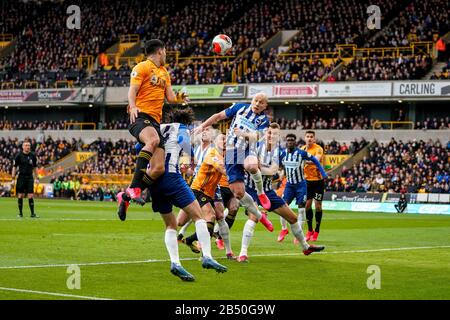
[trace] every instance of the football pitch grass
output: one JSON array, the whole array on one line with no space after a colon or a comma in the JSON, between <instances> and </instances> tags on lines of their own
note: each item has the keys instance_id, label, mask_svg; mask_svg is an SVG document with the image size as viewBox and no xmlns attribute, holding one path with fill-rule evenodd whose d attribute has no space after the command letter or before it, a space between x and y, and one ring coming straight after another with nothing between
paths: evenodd
<instances>
[{"instance_id":1,"label":"football pitch grass","mask_svg":"<svg viewBox=\"0 0 450 320\"><path fill-rule=\"evenodd\" d=\"M281 244L276 241L279 229L279 218L271 212L269 216L276 229L271 234L258 224L249 251L250 263L244 264L224 259L225 253L212 244L214 258L228 267L228 272L223 274L203 269L197 255L186 246L180 243L180 255L184 267L196 277L196 282L183 282L169 272L170 264L164 242L164 227L160 216L152 212L149 204L142 208L131 206L127 221L122 222L116 217L116 203L86 202L36 199L36 209L39 219L29 219L28 202L24 201L24 219L17 218L16 199L0 199L0 299L175 299L236 299L240 300L271 299L450 299L450 216L325 211L318 243L326 246L325 252L304 256L299 246L294 246L292 233ZM245 216L241 210L231 232L232 246L235 254L239 253ZM67 273L70 264L79 265L81 289L68 289L67 282L72 273ZM369 265L379 269L380 289L369 289L367 283L375 283ZM195 229L191 224L188 234Z\"/></svg>"}]
</instances>

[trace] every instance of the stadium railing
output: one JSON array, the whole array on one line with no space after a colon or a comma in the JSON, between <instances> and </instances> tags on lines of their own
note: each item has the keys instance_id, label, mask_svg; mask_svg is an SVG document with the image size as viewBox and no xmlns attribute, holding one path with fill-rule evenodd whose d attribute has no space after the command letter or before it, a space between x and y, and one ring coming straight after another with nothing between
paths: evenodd
<instances>
[{"instance_id":1,"label":"stadium railing","mask_svg":"<svg viewBox=\"0 0 450 320\"><path fill-rule=\"evenodd\" d=\"M427 54L434 56L434 43L431 41L419 41L410 43L410 46L396 47L384 47L364 48L360 48L355 44L336 44L337 51L331 52L315 52L293 53L281 53L277 56L280 58L285 58L293 57L297 59L301 57L306 57L310 60L317 59L335 59L339 58L343 59L350 58L369 58L376 54L378 58L391 57L396 58L400 56Z\"/></svg>"},{"instance_id":2,"label":"stadium railing","mask_svg":"<svg viewBox=\"0 0 450 320\"><path fill-rule=\"evenodd\" d=\"M78 173L71 173L71 175L81 180L83 184L87 184L114 185L127 185L131 182L132 174L98 174Z\"/></svg>"},{"instance_id":3,"label":"stadium railing","mask_svg":"<svg viewBox=\"0 0 450 320\"><path fill-rule=\"evenodd\" d=\"M390 126L390 130L393 130L395 125L400 125L404 127L396 127L395 129L414 129L414 122L410 121L380 121L376 120L372 125L372 129L386 129L382 126L385 125L386 125ZM410 128L405 128L404 125L410 126Z\"/></svg>"},{"instance_id":4,"label":"stadium railing","mask_svg":"<svg viewBox=\"0 0 450 320\"><path fill-rule=\"evenodd\" d=\"M2 91L4 88L5 90L8 89L15 89L15 83L10 81L5 81L1 83L1 87Z\"/></svg>"},{"instance_id":5,"label":"stadium railing","mask_svg":"<svg viewBox=\"0 0 450 320\"><path fill-rule=\"evenodd\" d=\"M11 34L0 34L0 49L1 49L9 45L10 42L13 41L13 35Z\"/></svg>"},{"instance_id":6,"label":"stadium railing","mask_svg":"<svg viewBox=\"0 0 450 320\"><path fill-rule=\"evenodd\" d=\"M92 128L89 130L96 130L96 123L90 122L66 122L68 123L64 123L64 130L69 130L73 129L78 130L82 130L84 129L82 128L87 126ZM73 128L76 126L77 126L77 128Z\"/></svg>"},{"instance_id":7,"label":"stadium railing","mask_svg":"<svg viewBox=\"0 0 450 320\"><path fill-rule=\"evenodd\" d=\"M78 58L78 66L80 69L84 69L84 68L89 72L91 72L93 68L94 64L94 57L91 55L80 55Z\"/></svg>"},{"instance_id":8,"label":"stadium railing","mask_svg":"<svg viewBox=\"0 0 450 320\"><path fill-rule=\"evenodd\" d=\"M55 83L55 88L72 88L74 87L73 82L75 81L71 80L57 80Z\"/></svg>"}]
</instances>

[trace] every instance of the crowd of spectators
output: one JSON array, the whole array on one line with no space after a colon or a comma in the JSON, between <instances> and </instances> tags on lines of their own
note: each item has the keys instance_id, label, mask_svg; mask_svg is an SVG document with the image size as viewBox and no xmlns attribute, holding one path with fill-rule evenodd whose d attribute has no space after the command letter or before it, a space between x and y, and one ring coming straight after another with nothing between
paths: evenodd
<instances>
[{"instance_id":1,"label":"crowd of spectators","mask_svg":"<svg viewBox=\"0 0 450 320\"><path fill-rule=\"evenodd\" d=\"M366 59L355 59L338 71L336 76L330 77L329 80L340 81L358 81L391 80L402 80L419 79L423 78L432 67L433 62L431 57L427 55L419 55L407 57L401 56L397 58L387 57L381 58L376 56Z\"/></svg>"},{"instance_id":2,"label":"crowd of spectators","mask_svg":"<svg viewBox=\"0 0 450 320\"><path fill-rule=\"evenodd\" d=\"M313 130L317 129L321 130L328 129L341 130L356 129L371 129L373 124L377 120L362 116L352 116L348 117L340 118L335 117L326 119L325 118L316 116L311 118L306 118L302 121L297 119L292 120L284 118L279 118L275 120L279 125L283 129L300 130L309 129Z\"/></svg>"},{"instance_id":3,"label":"crowd of spectators","mask_svg":"<svg viewBox=\"0 0 450 320\"><path fill-rule=\"evenodd\" d=\"M47 1L41 2L30 1L24 10L40 18L18 19L12 27L9 18L2 29L7 29L18 39L13 54L0 59L0 79L4 82L14 82L16 88L23 87L26 81L37 81L40 88L48 88L56 81L72 81L75 86L79 85L86 76L86 62L78 60L80 56L90 56L96 57L117 42L121 35L138 34L142 38L161 38L166 44L168 51L180 51L182 55L189 55L195 47L208 47L209 40L224 27L232 23L246 13L249 8L256 5L249 0L234 0L225 2L216 0L206 2L186 1L181 11L176 2L151 2L140 0L133 0L113 3L115 8L111 8L111 2L106 0L91 2L76 0L70 4L79 6L81 10L82 28L70 30L66 24L66 19L60 19L66 16L67 4ZM15 7L16 1L6 0L6 4L0 8L5 16L9 9ZM22 13L16 8L12 12L18 16Z\"/></svg>"},{"instance_id":4,"label":"crowd of spectators","mask_svg":"<svg viewBox=\"0 0 450 320\"><path fill-rule=\"evenodd\" d=\"M450 193L450 168L448 160L450 153L450 143L446 146L442 146L440 142L416 140L405 142L393 139L388 143L375 143L370 149L369 156L364 158L359 164L349 168L344 168L341 174L327 180L326 189L330 191L357 192L373 192L378 193L382 192L397 193Z\"/></svg>"},{"instance_id":5,"label":"crowd of spectators","mask_svg":"<svg viewBox=\"0 0 450 320\"><path fill-rule=\"evenodd\" d=\"M391 1L383 0L371 1L345 0L343 1L311 1L311 4L297 5L292 6L289 16L294 22L297 16L301 16L294 29L299 29L299 33L289 42L289 52L295 53L316 52L334 52L338 50L336 44L355 44L358 46L362 46L368 38L379 30L369 30L367 27L367 8L371 5L375 5L379 7L383 17L383 22L387 23L402 6L405 1Z\"/></svg>"},{"instance_id":6,"label":"crowd of spectators","mask_svg":"<svg viewBox=\"0 0 450 320\"><path fill-rule=\"evenodd\" d=\"M326 65L319 59L314 59L310 61L307 57L298 58L288 57L280 59L275 48L268 50L264 50L257 48L251 48L247 53L243 55L242 60L247 60L247 69L243 71L243 75L237 78L237 83L272 83L295 82L319 82L328 74L332 71L339 61Z\"/></svg>"},{"instance_id":7,"label":"crowd of spectators","mask_svg":"<svg viewBox=\"0 0 450 320\"><path fill-rule=\"evenodd\" d=\"M450 140L446 147L437 141L418 141L414 140L406 142L393 140L387 143L374 142L370 147L368 156L359 163L350 168L344 168L341 174L329 178L326 182L326 190L331 191L355 192L432 193L450 193L450 168L448 160L450 156ZM50 164L74 150L85 151L96 151L98 156L85 162L71 172L59 175L55 173L51 182L54 187L54 197L83 200L115 201L115 193L124 186L111 184L103 187L97 184L84 181L83 177L96 174L132 174L135 167L135 141L120 140L114 143L110 140L98 139L89 145L85 144L80 140L67 141L63 140L54 140L50 137L41 143L31 138L32 149L38 157L38 162L41 166ZM363 139L359 140L355 139L349 143L340 142L333 140L328 143L318 142L324 149L325 154L344 155L350 155L355 154L370 143ZM0 172L11 173L13 156L19 152L21 144L18 139L7 139L0 138ZM0 196L6 196L11 193L11 189L4 185L0 189ZM296 144L301 148L306 142L300 137Z\"/></svg>"},{"instance_id":8,"label":"crowd of spectators","mask_svg":"<svg viewBox=\"0 0 450 320\"><path fill-rule=\"evenodd\" d=\"M78 146L80 142L75 140L70 141L62 140L53 140L50 136L45 140L39 141L34 138L28 140L31 145L31 149L35 154L37 158L38 167L43 167L52 164L59 159L67 155L71 152ZM22 142L17 138L12 139L10 138L6 139L2 137L0 140L0 172L10 173L12 170L12 166L14 158L22 149Z\"/></svg>"},{"instance_id":9,"label":"crowd of spectators","mask_svg":"<svg viewBox=\"0 0 450 320\"><path fill-rule=\"evenodd\" d=\"M337 118L335 117L326 119L322 117L305 118L303 121L299 120L292 120L284 118L279 118L274 121L280 124L281 129L295 130L318 129L323 130L327 129L342 130L347 130L351 129L356 130L363 130L376 128L377 129L382 129L383 127L376 124L377 119L369 119L368 117L359 115L361 116L352 116L341 118ZM427 117L425 120L416 122L413 129L422 130L443 130L450 129L450 117L432 118ZM404 119L396 121L404 121Z\"/></svg>"},{"instance_id":10,"label":"crowd of spectators","mask_svg":"<svg viewBox=\"0 0 450 320\"><path fill-rule=\"evenodd\" d=\"M36 120L32 121L18 120L19 121L2 120L0 123L0 130L64 130L79 129L79 125L73 125L69 126L68 123L78 123L79 121L68 120L50 121L40 121ZM129 124L128 120L113 120L106 122L98 122L95 129L104 130L127 130ZM87 128L83 128L83 130L93 129L88 126Z\"/></svg>"},{"instance_id":11,"label":"crowd of spectators","mask_svg":"<svg viewBox=\"0 0 450 320\"><path fill-rule=\"evenodd\" d=\"M432 130L440 129L438 130L450 129L450 117L446 116L448 117L442 118L432 118L434 119L428 118L427 119L421 122L417 122L414 129Z\"/></svg>"},{"instance_id":12,"label":"crowd of spectators","mask_svg":"<svg viewBox=\"0 0 450 320\"><path fill-rule=\"evenodd\" d=\"M274 121L278 123L283 130L304 130L308 129L317 130L324 130L328 129L333 130L364 130L376 128L383 129L375 124L378 119L371 119L366 116L360 115L356 115L341 118L337 117L321 117L317 116L311 117L306 117L302 120L296 119L277 118ZM24 120L14 121L5 120L0 122L0 130L68 130L77 128L67 126L67 123L73 122L71 120L49 121L26 121ZM422 121L417 121L414 126L414 129L427 130L441 130L450 129L450 117L428 117ZM121 120L113 120L106 122L98 122L96 129L101 130L127 130L129 125L128 118ZM407 119L392 119L398 121L404 121ZM82 130L88 130L89 128Z\"/></svg>"},{"instance_id":13,"label":"crowd of spectators","mask_svg":"<svg viewBox=\"0 0 450 320\"><path fill-rule=\"evenodd\" d=\"M133 140L119 140L113 143L110 139L108 140L99 138L88 146L89 147L84 151L90 151L97 152L97 157L88 160L74 170L74 173L93 174L131 174L134 172L135 164L135 146L136 142Z\"/></svg>"},{"instance_id":14,"label":"crowd of spectators","mask_svg":"<svg viewBox=\"0 0 450 320\"><path fill-rule=\"evenodd\" d=\"M87 201L85 200L98 201L116 201L116 195L119 191L123 191L123 186L115 185L109 185L103 186L96 184L83 184L83 182L78 175L62 174L57 177L53 177L50 183L53 184L53 197L56 198Z\"/></svg>"},{"instance_id":15,"label":"crowd of spectators","mask_svg":"<svg viewBox=\"0 0 450 320\"><path fill-rule=\"evenodd\" d=\"M368 144L369 142L363 138L359 140L355 139L348 144L344 142L342 144L334 139L328 143L324 143L323 141L319 140L318 139L316 143L320 145L324 150L324 154L341 155L352 155L358 152ZM297 141L297 147L302 147L307 143L300 137ZM285 148L285 142L283 140L280 145Z\"/></svg>"},{"instance_id":16,"label":"crowd of spectators","mask_svg":"<svg viewBox=\"0 0 450 320\"><path fill-rule=\"evenodd\" d=\"M436 41L435 34L439 36L443 35L448 32L450 27L449 20L450 5L449 1L443 0L429 0L425 1L419 0L413 0L407 2L406 8L398 11L397 16L390 25L382 29L380 34L366 42L365 47L400 47L409 46L411 42L418 41Z\"/></svg>"},{"instance_id":17,"label":"crowd of spectators","mask_svg":"<svg viewBox=\"0 0 450 320\"><path fill-rule=\"evenodd\" d=\"M432 80L441 80L450 79L450 58L446 63L445 65L439 73L435 73L429 78Z\"/></svg>"},{"instance_id":18,"label":"crowd of spectators","mask_svg":"<svg viewBox=\"0 0 450 320\"><path fill-rule=\"evenodd\" d=\"M56 81L61 81L60 86L67 86L69 81L75 86L128 86L130 67L121 67L117 70L100 70L91 75L86 72L86 62L78 57L90 55L94 58L119 41L120 35L137 34L142 38L161 38L166 44L168 51L179 51L182 57L211 55L211 39L218 33L230 34L234 45L228 54L235 56L243 54L235 60L182 60L177 64L168 60L173 84L211 84L231 82L234 75L239 75L234 80L239 83L258 82L300 82L319 81L331 71L341 60L325 65L318 59L278 58L275 49L266 51L258 47L280 30L300 30L288 45L290 53L321 52L337 52L336 44L355 44L359 46L401 46L409 44L410 40L433 40L433 33L443 34L449 30L448 14L449 2L442 0L421 1L417 0L390 1L384 0L303 1L297 0L265 0L255 3L250 0L211 1L203 2L188 0L180 9L175 2L150 2L135 0L114 3L114 10L108 0L89 2L74 0L72 4L81 6L82 28L71 30L66 26L66 6L63 2L37 1L18 2L11 0L4 0L0 9L8 13L0 24L0 30L11 33L18 38L13 53L0 59L0 78L6 89L11 82L15 88L23 88L28 81L36 81L39 88L53 87ZM432 64L429 57L372 58L368 60L355 60L329 80L377 80L420 79ZM379 37L370 38L380 30L370 30L366 27L368 5L377 5L382 13L383 30ZM237 71L246 59L248 64L246 70ZM448 78L448 72L444 72L438 77ZM386 26L396 16L396 23Z\"/></svg>"}]
</instances>

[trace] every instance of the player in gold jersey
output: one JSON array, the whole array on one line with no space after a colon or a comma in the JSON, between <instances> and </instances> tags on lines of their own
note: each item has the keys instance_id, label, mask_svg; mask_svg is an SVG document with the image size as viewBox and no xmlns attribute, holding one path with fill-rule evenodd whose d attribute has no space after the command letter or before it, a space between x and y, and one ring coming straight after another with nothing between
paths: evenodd
<instances>
[{"instance_id":1,"label":"player in gold jersey","mask_svg":"<svg viewBox=\"0 0 450 320\"><path fill-rule=\"evenodd\" d=\"M308 231L306 237L306 241L317 241L318 236L320 231L320 227L323 213L322 210L322 201L325 187L323 178L318 168L310 161L306 161L304 169L305 177L307 184L307 199L305 208L306 212L306 218L308 227ZM306 131L305 136L306 145L301 148L301 149L306 151L316 158L323 165L323 149L320 145L316 144L315 135L315 131ZM312 208L312 202L314 198L316 226L314 230L312 226L314 214Z\"/></svg>"},{"instance_id":2,"label":"player in gold jersey","mask_svg":"<svg viewBox=\"0 0 450 320\"><path fill-rule=\"evenodd\" d=\"M137 158L135 172L131 183L126 192L118 194L119 210L126 210L128 204L131 199L144 206L145 202L141 197L141 189L140 184L150 161L151 166L150 181L152 182L162 175L165 169L164 164L164 140L160 131L160 125L162 114L162 110L165 100L170 103L184 103L190 101L184 93L179 93L175 94L171 85L170 75L164 66L166 62L166 53L165 44L161 41L157 39L153 39L146 42L145 48L147 59L141 62L133 68L130 78L130 85L128 93L128 110L130 121L129 131L138 141L143 147Z\"/></svg>"},{"instance_id":3,"label":"player in gold jersey","mask_svg":"<svg viewBox=\"0 0 450 320\"><path fill-rule=\"evenodd\" d=\"M214 141L214 146L209 148L197 173L192 183L191 188L202 209L204 218L207 222L208 229L212 237L215 219L217 220L219 228L219 233L223 239L226 250L226 255L228 259L234 259L229 238L229 228L223 213L223 203L220 201L221 208L219 210L216 206L220 202L214 200L217 196L219 182L222 176L226 175L224 159L225 143L225 135L219 134ZM197 239L197 234L195 233L183 240L194 252L200 252L194 243Z\"/></svg>"}]
</instances>

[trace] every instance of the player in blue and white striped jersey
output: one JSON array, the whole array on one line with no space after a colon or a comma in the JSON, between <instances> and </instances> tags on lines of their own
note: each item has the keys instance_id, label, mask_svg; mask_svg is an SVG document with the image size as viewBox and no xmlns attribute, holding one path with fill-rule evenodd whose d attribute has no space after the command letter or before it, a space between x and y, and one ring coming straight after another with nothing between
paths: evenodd
<instances>
[{"instance_id":1,"label":"player in blue and white striped jersey","mask_svg":"<svg viewBox=\"0 0 450 320\"><path fill-rule=\"evenodd\" d=\"M173 123L161 125L161 131L165 141L165 170L164 174L152 183L148 178L149 167L141 183L141 189L149 188L152 198L152 207L154 212L159 212L166 226L165 238L165 242L171 261L171 272L180 278L185 281L194 281L194 277L184 269L181 265L179 257L177 237L177 223L175 215L172 210L173 206L183 209L195 223L196 231L202 251L202 264L203 268L214 269L218 272L226 272L227 268L213 259L211 255L211 248L210 237L206 222L203 218L202 210L192 191L187 184L181 175L179 166L180 162L180 158L183 152L191 153L190 133L187 127L193 120L193 110L189 108L187 109L177 109L173 111L171 116ZM119 206L118 215L123 222L126 218L126 210L129 205L129 201L123 199L123 191L117 195Z\"/></svg>"},{"instance_id":2,"label":"player in blue and white striped jersey","mask_svg":"<svg viewBox=\"0 0 450 320\"><path fill-rule=\"evenodd\" d=\"M266 216L262 215L249 194L245 190L245 172L249 173L255 182L257 190L257 195L264 208L270 208L270 201L264 192L261 172L259 169L258 162L253 150L255 145L259 138L268 127L270 121L264 112L268 105L268 99L266 94L262 93L257 93L253 98L251 104L243 103L236 103L227 109L213 115L199 126L196 130L196 132L202 131L206 127L213 125L228 118L233 118L227 136L227 147L225 159L228 181L232 192L242 205L255 215L268 230L273 230L272 223L268 220Z\"/></svg>"},{"instance_id":3,"label":"player in blue and white striped jersey","mask_svg":"<svg viewBox=\"0 0 450 320\"><path fill-rule=\"evenodd\" d=\"M196 165L194 171L194 177L195 177L201 165L206 154L212 145L214 130L212 127L206 127L201 133L201 143L194 148L193 157L194 162ZM181 228L178 233L178 238L177 236L178 241L182 241L187 229L191 224L193 222L189 218L187 214L181 209L177 217L177 224Z\"/></svg>"},{"instance_id":4,"label":"player in blue and white striped jersey","mask_svg":"<svg viewBox=\"0 0 450 320\"><path fill-rule=\"evenodd\" d=\"M284 169L285 175L287 180L283 196L284 200L289 206L295 197L298 208L298 218L302 227L305 220L305 207L307 195L307 189L304 171L305 161L310 161L314 163L321 173L323 177L326 177L326 173L318 160L313 156L307 152L296 147L297 138L295 134L288 134L286 137L286 147L281 156L281 163ZM282 228L278 237L279 242L283 241L285 237L289 232L287 228L287 221L280 217Z\"/></svg>"},{"instance_id":5,"label":"player in blue and white striped jersey","mask_svg":"<svg viewBox=\"0 0 450 320\"><path fill-rule=\"evenodd\" d=\"M279 197L273 189L273 177L278 171L282 154L279 145L280 126L276 123L271 123L265 134L264 139L257 144L257 155L263 178L263 182L264 190L271 203L269 210L276 213L285 219L290 223L292 232L302 245L304 255L308 255L314 252L322 251L325 247L319 246L309 245L306 241L301 227L294 212L290 208L283 199ZM248 262L248 247L252 238L257 220L251 213L244 227L242 240L241 251L238 260L240 262ZM246 184L246 192L252 196L255 202L261 204L258 198L254 182L249 175L247 175Z\"/></svg>"}]
</instances>

